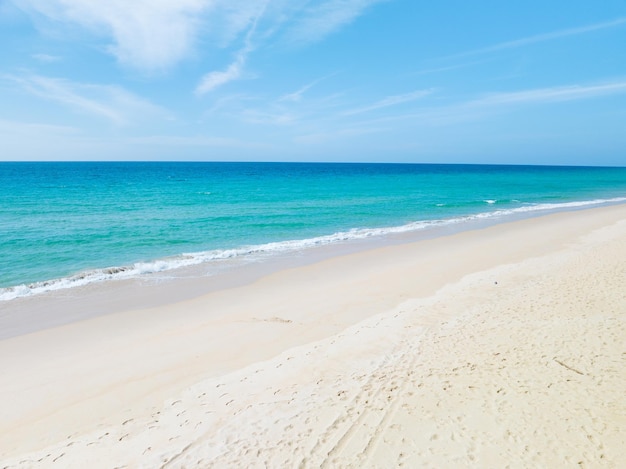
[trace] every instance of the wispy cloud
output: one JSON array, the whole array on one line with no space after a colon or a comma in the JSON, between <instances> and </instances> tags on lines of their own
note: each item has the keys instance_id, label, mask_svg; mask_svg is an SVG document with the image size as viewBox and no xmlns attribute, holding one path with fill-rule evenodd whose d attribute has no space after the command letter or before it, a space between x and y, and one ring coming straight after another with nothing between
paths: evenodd
<instances>
[{"instance_id":1,"label":"wispy cloud","mask_svg":"<svg viewBox=\"0 0 626 469\"><path fill-rule=\"evenodd\" d=\"M30 121L0 120L0 138L3 150L0 156L0 161L23 160L41 161L51 159L55 160L62 159L67 159L73 150L80 148L78 158L85 158L85 151L88 147L84 145L85 137L83 130L75 127Z\"/></svg>"},{"instance_id":2,"label":"wispy cloud","mask_svg":"<svg viewBox=\"0 0 626 469\"><path fill-rule=\"evenodd\" d=\"M342 115L346 116L360 114L405 103L417 100L432 94L435 90L433 89L427 89L425 90L420 90L409 93L398 95L389 96L372 104L343 112Z\"/></svg>"},{"instance_id":3,"label":"wispy cloud","mask_svg":"<svg viewBox=\"0 0 626 469\"><path fill-rule=\"evenodd\" d=\"M203 118L211 117L219 113L223 113L227 114L233 110L236 109L240 110L244 108L244 103L252 101L259 101L259 97L255 97L245 94L233 94L222 96L216 99L212 106L205 110L203 114Z\"/></svg>"},{"instance_id":4,"label":"wispy cloud","mask_svg":"<svg viewBox=\"0 0 626 469\"><path fill-rule=\"evenodd\" d=\"M253 19L245 38L243 48L237 52L235 59L224 71L212 71L204 75L197 86L195 92L198 95L202 95L212 91L217 88L232 81L237 80L242 76L244 67L248 56L255 48L253 41L253 36L256 30L258 22L266 8L262 8Z\"/></svg>"},{"instance_id":5,"label":"wispy cloud","mask_svg":"<svg viewBox=\"0 0 626 469\"><path fill-rule=\"evenodd\" d=\"M614 82L594 85L573 85L517 91L513 92L495 93L487 94L476 100L467 103L468 106L505 106L517 104L545 103L552 102L577 100L622 93L626 93L626 82Z\"/></svg>"},{"instance_id":6,"label":"wispy cloud","mask_svg":"<svg viewBox=\"0 0 626 469\"><path fill-rule=\"evenodd\" d=\"M5 74L4 78L18 84L21 88L38 97L59 103L74 110L103 118L116 125L128 125L147 116L166 118L170 117L166 111L118 86L110 85L99 85L78 83L63 79L32 75L21 77Z\"/></svg>"},{"instance_id":7,"label":"wispy cloud","mask_svg":"<svg viewBox=\"0 0 626 469\"><path fill-rule=\"evenodd\" d=\"M232 81L237 80L242 76L244 66L246 61L247 53L244 49L237 54L235 59L225 70L219 71L213 71L204 75L197 86L195 92L198 95L203 95L214 90L219 87Z\"/></svg>"},{"instance_id":8,"label":"wispy cloud","mask_svg":"<svg viewBox=\"0 0 626 469\"><path fill-rule=\"evenodd\" d=\"M373 5L388 0L328 0L319 2L308 2L313 5L308 5L302 10L297 18L287 29L286 35L291 43L308 43L318 41L353 21L364 13L367 9Z\"/></svg>"},{"instance_id":9,"label":"wispy cloud","mask_svg":"<svg viewBox=\"0 0 626 469\"><path fill-rule=\"evenodd\" d=\"M565 37L583 34L599 30L617 27L626 25L626 17L621 17L610 21L574 28L565 29L531 36L510 41L503 42L482 48L475 49L444 57L446 59L463 57L483 54L521 47L528 45L557 39Z\"/></svg>"},{"instance_id":10,"label":"wispy cloud","mask_svg":"<svg viewBox=\"0 0 626 469\"><path fill-rule=\"evenodd\" d=\"M61 57L53 55L40 53L41 54L33 54L32 57L40 62L49 63L57 62L61 60Z\"/></svg>"},{"instance_id":11,"label":"wispy cloud","mask_svg":"<svg viewBox=\"0 0 626 469\"><path fill-rule=\"evenodd\" d=\"M293 93L276 98L236 94L217 98L216 103L204 113L206 118L214 118L218 115L222 118L249 124L284 127L289 126L295 128L299 127L314 128L324 122L335 121L339 114L339 110L343 107L343 94L339 93L328 95L314 95L304 100L299 93L304 93L306 88L328 77L327 76L310 83Z\"/></svg>"},{"instance_id":12,"label":"wispy cloud","mask_svg":"<svg viewBox=\"0 0 626 469\"><path fill-rule=\"evenodd\" d=\"M361 136L374 134L388 131L389 129L385 127L348 127L340 129L314 133L299 135L294 138L295 142L308 145L315 144L323 144L328 142Z\"/></svg>"},{"instance_id":13,"label":"wispy cloud","mask_svg":"<svg viewBox=\"0 0 626 469\"><path fill-rule=\"evenodd\" d=\"M241 114L241 118L244 122L256 124L285 126L293 123L300 118L287 110L270 110L246 109Z\"/></svg>"},{"instance_id":14,"label":"wispy cloud","mask_svg":"<svg viewBox=\"0 0 626 469\"><path fill-rule=\"evenodd\" d=\"M45 123L22 122L18 121L11 121L0 119L0 134L17 135L27 137L32 137L32 135L40 135L44 134L49 135L61 135L63 136L80 134L80 130L74 127L68 126L53 125Z\"/></svg>"},{"instance_id":15,"label":"wispy cloud","mask_svg":"<svg viewBox=\"0 0 626 469\"><path fill-rule=\"evenodd\" d=\"M217 137L203 135L193 136L156 135L150 136L138 137L130 138L124 141L130 144L141 145L153 145L179 147L183 146L192 147L216 147L249 148L257 148L263 145L243 140L237 140L229 138Z\"/></svg>"},{"instance_id":16,"label":"wispy cloud","mask_svg":"<svg viewBox=\"0 0 626 469\"><path fill-rule=\"evenodd\" d=\"M31 14L63 23L73 23L97 34L111 37L113 41L108 50L122 63L131 67L150 71L166 68L175 64L187 55L192 47L201 25L201 14L214 3L209 0L178 0L174 2L166 0L111 0L104 2L88 0L48 0L44 2L36 0L14 0L16 4Z\"/></svg>"},{"instance_id":17,"label":"wispy cloud","mask_svg":"<svg viewBox=\"0 0 626 469\"><path fill-rule=\"evenodd\" d=\"M238 51L232 63L224 70L211 71L203 76L195 91L199 95L206 94L227 83L241 78L249 55L271 38L283 33L284 40L292 44L297 43L304 44L321 40L338 29L348 24L365 12L368 7L385 0L327 0L312 6L309 1L267 0L263 3L246 1L236 7L227 7L221 0L215 0L217 8L226 19L226 23L230 25L226 30L226 36L232 40L247 28L244 47ZM290 95L283 96L285 100L299 100L303 93L323 79L323 78Z\"/></svg>"},{"instance_id":18,"label":"wispy cloud","mask_svg":"<svg viewBox=\"0 0 626 469\"><path fill-rule=\"evenodd\" d=\"M481 119L487 116L516 109L521 106L536 105L544 105L552 103L573 101L622 94L626 94L626 81L618 81L617 82L583 85L569 85L507 92L487 93L472 99L445 106L423 108L416 112L400 114L372 119L367 122L371 125L378 124L385 122L401 121L418 122L433 125L443 125L471 120Z\"/></svg>"},{"instance_id":19,"label":"wispy cloud","mask_svg":"<svg viewBox=\"0 0 626 469\"><path fill-rule=\"evenodd\" d=\"M308 0L179 0L111 0L104 2L89 0L12 0L23 10L39 19L48 20L46 27L74 24L97 36L109 39L111 43L107 49L122 65L150 72L168 69L192 54L200 40L204 48L216 48L230 46L250 31L250 23L259 23L257 34L250 38L248 50L238 55L231 65L224 70L205 77L207 90L240 76L241 68L247 54L256 49L265 41L279 36L290 43L308 43L320 40L351 22L366 11L373 4L389 0L326 0L315 2Z\"/></svg>"},{"instance_id":20,"label":"wispy cloud","mask_svg":"<svg viewBox=\"0 0 626 469\"><path fill-rule=\"evenodd\" d=\"M301 100L304 93L314 86L317 82L315 81L303 86L297 90L291 93L282 96L277 100L280 102L286 101L297 102Z\"/></svg>"},{"instance_id":21,"label":"wispy cloud","mask_svg":"<svg viewBox=\"0 0 626 469\"><path fill-rule=\"evenodd\" d=\"M419 70L414 72L411 72L407 75L414 76L418 76L439 73L454 70L470 67L476 65L483 64L491 60L486 59L484 60L480 60L464 63L447 66L424 69Z\"/></svg>"},{"instance_id":22,"label":"wispy cloud","mask_svg":"<svg viewBox=\"0 0 626 469\"><path fill-rule=\"evenodd\" d=\"M302 97L307 91L315 86L319 83L337 74L331 74L326 76L325 76L315 80L303 86L297 90L291 93L286 94L282 96L278 99L278 102L288 101L293 102L299 102L302 98Z\"/></svg>"}]
</instances>

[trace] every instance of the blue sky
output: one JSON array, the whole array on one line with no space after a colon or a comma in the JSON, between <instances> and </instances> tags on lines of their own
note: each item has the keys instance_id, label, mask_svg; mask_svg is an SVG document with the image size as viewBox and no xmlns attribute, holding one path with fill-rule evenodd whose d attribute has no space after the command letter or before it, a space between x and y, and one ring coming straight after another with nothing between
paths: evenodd
<instances>
[{"instance_id":1,"label":"blue sky","mask_svg":"<svg viewBox=\"0 0 626 469\"><path fill-rule=\"evenodd\" d=\"M348 161L626 165L626 4L625 0L491 1L443 0L431 3L414 0L17 0L0 0L0 160L185 160Z\"/></svg>"}]
</instances>

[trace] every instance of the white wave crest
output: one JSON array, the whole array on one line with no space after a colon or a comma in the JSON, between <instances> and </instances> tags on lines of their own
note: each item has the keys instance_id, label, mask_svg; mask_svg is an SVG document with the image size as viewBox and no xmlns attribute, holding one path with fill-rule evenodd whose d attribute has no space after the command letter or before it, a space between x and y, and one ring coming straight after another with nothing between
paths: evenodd
<instances>
[{"instance_id":1,"label":"white wave crest","mask_svg":"<svg viewBox=\"0 0 626 469\"><path fill-rule=\"evenodd\" d=\"M445 226L479 220L498 218L531 212L573 209L596 205L626 202L626 197L608 199L601 199L563 203L527 204L520 207L492 211L446 219L419 221L398 226L377 228L357 228L333 234L298 240L289 240L222 250L214 250L190 253L184 253L179 256L170 257L147 262L140 262L127 266L117 266L87 271L63 278L8 287L0 289L0 301L6 301L21 297L36 295L52 291L82 286L93 283L117 279L124 279L206 263L235 258L254 258L258 256L292 252L337 243L395 234L419 231L429 228Z\"/></svg>"}]
</instances>

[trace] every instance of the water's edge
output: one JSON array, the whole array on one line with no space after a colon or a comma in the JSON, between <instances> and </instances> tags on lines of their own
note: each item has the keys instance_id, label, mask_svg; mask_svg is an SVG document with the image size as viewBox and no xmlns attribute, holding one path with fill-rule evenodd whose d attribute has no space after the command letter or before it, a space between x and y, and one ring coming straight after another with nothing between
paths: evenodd
<instances>
[{"instance_id":1,"label":"water's edge","mask_svg":"<svg viewBox=\"0 0 626 469\"><path fill-rule=\"evenodd\" d=\"M426 237L436 237L442 233L459 232L480 227L553 213L626 203L626 197L610 198L551 204L536 204L513 208L482 212L477 214L437 220L418 221L403 225L380 228L359 228L301 240L292 240L239 247L234 249L214 250L190 253L122 266L113 266L81 272L71 276L9 287L0 288L0 302L5 302L25 297L30 297L56 291L76 288L99 283L130 279L149 278L161 273L160 278L194 276L205 277L217 275L225 269L252 263L265 262L273 258L300 256L324 246L340 246L348 250L364 248L362 241L370 240L376 244L398 242L398 236L405 235L406 242ZM189 269L195 266L202 267L189 274Z\"/></svg>"}]
</instances>

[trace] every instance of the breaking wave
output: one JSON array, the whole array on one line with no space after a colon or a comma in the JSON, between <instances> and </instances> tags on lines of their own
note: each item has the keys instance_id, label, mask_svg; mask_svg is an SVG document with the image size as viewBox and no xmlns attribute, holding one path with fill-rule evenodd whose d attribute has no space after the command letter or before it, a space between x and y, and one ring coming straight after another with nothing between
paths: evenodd
<instances>
[{"instance_id":1,"label":"breaking wave","mask_svg":"<svg viewBox=\"0 0 626 469\"><path fill-rule=\"evenodd\" d=\"M291 240L239 247L234 249L214 250L183 254L147 262L139 262L126 266L116 266L86 271L67 277L3 288L0 288L0 301L6 301L21 297L36 295L51 291L78 287L93 283L119 279L124 279L196 265L236 258L247 259L255 259L261 256L292 252L337 243L401 233L414 232L431 228L465 223L475 220L495 219L520 214L533 212L566 210L598 205L626 202L626 197L618 198L559 203L529 204L518 207L491 211L445 219L418 221L398 226L378 228L357 228L328 235L298 240ZM495 203L489 200L488 204Z\"/></svg>"}]
</instances>

